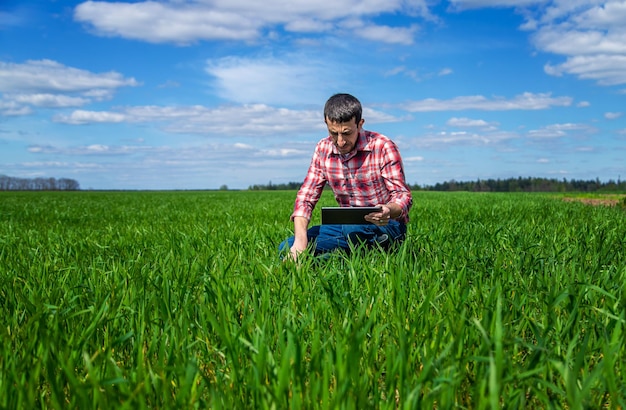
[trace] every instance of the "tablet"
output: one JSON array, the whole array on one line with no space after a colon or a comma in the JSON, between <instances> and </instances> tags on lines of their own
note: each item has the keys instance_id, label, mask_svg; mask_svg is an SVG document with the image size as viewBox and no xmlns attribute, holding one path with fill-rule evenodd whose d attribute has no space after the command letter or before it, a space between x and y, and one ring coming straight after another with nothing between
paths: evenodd
<instances>
[{"instance_id":1,"label":"tablet","mask_svg":"<svg viewBox=\"0 0 626 410\"><path fill-rule=\"evenodd\" d=\"M364 219L365 215L374 212L381 212L383 208L377 207L322 207L321 212L321 218L322 224L368 224L369 222Z\"/></svg>"}]
</instances>

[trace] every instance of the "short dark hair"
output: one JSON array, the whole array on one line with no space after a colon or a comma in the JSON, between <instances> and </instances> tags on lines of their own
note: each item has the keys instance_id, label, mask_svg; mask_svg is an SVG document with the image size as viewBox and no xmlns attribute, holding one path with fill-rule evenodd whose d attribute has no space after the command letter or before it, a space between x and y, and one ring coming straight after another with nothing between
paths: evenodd
<instances>
[{"instance_id":1,"label":"short dark hair","mask_svg":"<svg viewBox=\"0 0 626 410\"><path fill-rule=\"evenodd\" d=\"M324 111L325 120L328 120L332 122L342 123L347 122L354 118L357 124L361 121L362 115L362 106L359 100L350 94L340 93L330 97L325 104Z\"/></svg>"}]
</instances>

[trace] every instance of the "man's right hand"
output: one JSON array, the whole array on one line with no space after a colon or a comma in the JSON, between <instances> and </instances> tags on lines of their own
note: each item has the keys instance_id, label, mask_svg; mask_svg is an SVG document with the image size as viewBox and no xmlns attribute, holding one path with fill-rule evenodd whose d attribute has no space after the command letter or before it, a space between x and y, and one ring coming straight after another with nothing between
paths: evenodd
<instances>
[{"instance_id":1,"label":"man's right hand","mask_svg":"<svg viewBox=\"0 0 626 410\"><path fill-rule=\"evenodd\" d=\"M294 261L298 258L299 254L305 251L308 245L307 229L309 221L305 218L301 217L294 217L294 242L290 249L290 253L291 257Z\"/></svg>"},{"instance_id":2,"label":"man's right hand","mask_svg":"<svg viewBox=\"0 0 626 410\"><path fill-rule=\"evenodd\" d=\"M290 249L290 253L291 257L294 261L296 261L299 255L306 250L307 245L305 242L304 246L298 245L297 241L294 241L294 243Z\"/></svg>"}]
</instances>

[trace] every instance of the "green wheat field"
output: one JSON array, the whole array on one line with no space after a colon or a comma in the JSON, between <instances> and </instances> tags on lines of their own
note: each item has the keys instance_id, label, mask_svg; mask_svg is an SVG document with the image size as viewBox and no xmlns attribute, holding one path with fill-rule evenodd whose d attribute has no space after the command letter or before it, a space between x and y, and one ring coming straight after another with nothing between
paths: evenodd
<instances>
[{"instance_id":1,"label":"green wheat field","mask_svg":"<svg viewBox=\"0 0 626 410\"><path fill-rule=\"evenodd\" d=\"M152 409L156 408L207 409L451 409L539 408L552 409L626 409L626 212L623 206L594 206L565 201L557 194L500 194L415 192L407 240L391 254L376 250L332 255L327 261L304 257L297 263L280 261L277 252L278 243L291 234L290 214L295 196L293 191L115 192L0 192L0 408L13 409ZM319 222L319 206L334 204L331 195L325 192L312 221Z\"/></svg>"}]
</instances>

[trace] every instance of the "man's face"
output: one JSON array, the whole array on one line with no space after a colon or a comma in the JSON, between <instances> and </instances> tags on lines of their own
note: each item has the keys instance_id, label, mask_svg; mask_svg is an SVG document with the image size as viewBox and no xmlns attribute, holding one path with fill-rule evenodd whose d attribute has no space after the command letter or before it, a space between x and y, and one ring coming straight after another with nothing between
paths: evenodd
<instances>
[{"instance_id":1,"label":"man's face","mask_svg":"<svg viewBox=\"0 0 626 410\"><path fill-rule=\"evenodd\" d=\"M327 117L325 121L327 126L329 134L334 144L342 155L350 152L355 148L359 133L364 122L363 118L358 123L353 119L347 122L331 122Z\"/></svg>"}]
</instances>

